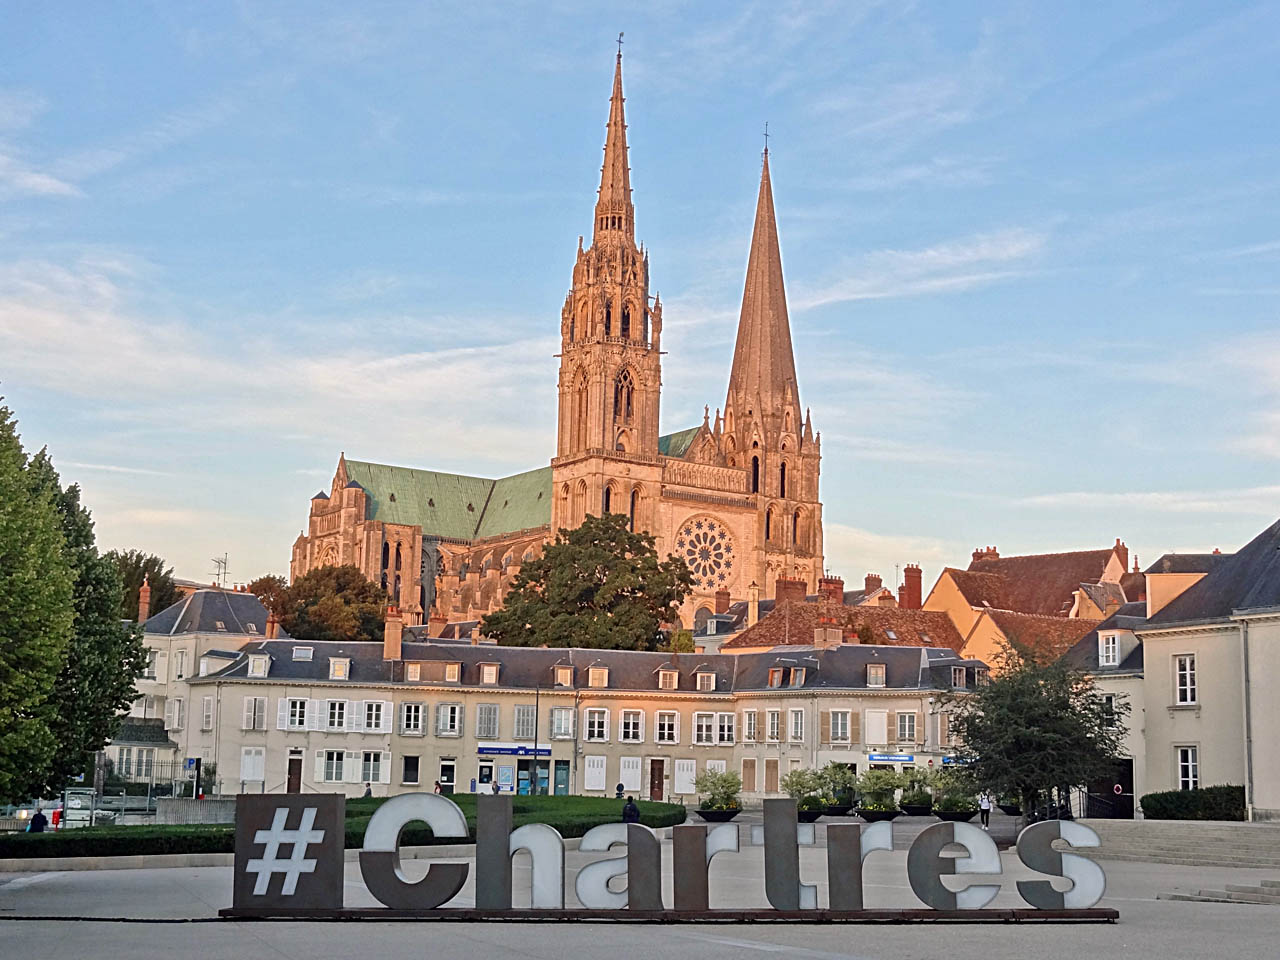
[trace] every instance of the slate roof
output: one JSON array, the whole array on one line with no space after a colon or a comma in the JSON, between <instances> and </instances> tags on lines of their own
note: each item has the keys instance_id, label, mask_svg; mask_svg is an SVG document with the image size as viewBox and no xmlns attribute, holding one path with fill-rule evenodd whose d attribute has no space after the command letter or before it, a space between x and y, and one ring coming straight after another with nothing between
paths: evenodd
<instances>
[{"instance_id":1,"label":"slate roof","mask_svg":"<svg viewBox=\"0 0 1280 960\"><path fill-rule=\"evenodd\" d=\"M1141 672L1144 664L1143 646L1140 639L1135 648L1115 667L1100 668L1098 660L1098 640L1100 632L1115 629L1134 630L1146 622L1146 601L1134 601L1125 604L1077 642L1064 654L1063 659L1073 667L1087 673L1095 673L1102 669L1108 672Z\"/></svg>"},{"instance_id":2,"label":"slate roof","mask_svg":"<svg viewBox=\"0 0 1280 960\"><path fill-rule=\"evenodd\" d=\"M331 683L346 685L394 684L429 689L480 686L481 664L500 664L497 688L553 690L554 666L574 666L574 687L584 691L659 691L659 669L675 669L679 675L677 691L709 696L696 690L696 673L709 672L716 674L715 694L768 689L769 670L776 666L806 668L803 689L865 688L867 663L885 663L887 688L949 688L951 666L966 666L968 687L975 683L971 672L986 668L980 661L962 659L952 650L853 644L823 649L800 646L755 654L678 654L567 648L534 648L406 642L402 648L402 661L385 662L381 642L331 642L257 641L246 646L237 662L221 671L189 680L190 684L247 680L248 654L265 652L272 657L266 682ZM459 683L440 681L407 682L402 679L404 662L461 664ZM348 680L329 681L329 657L350 659ZM607 688L588 687L588 669L601 666L609 670ZM293 646L313 647L312 659L300 661L292 659Z\"/></svg>"},{"instance_id":3,"label":"slate roof","mask_svg":"<svg viewBox=\"0 0 1280 960\"><path fill-rule=\"evenodd\" d=\"M1220 563L1232 557L1233 554L1196 553L1188 554L1166 553L1143 572L1150 574L1173 573L1179 574L1188 573L1207 573Z\"/></svg>"},{"instance_id":4,"label":"slate roof","mask_svg":"<svg viewBox=\"0 0 1280 960\"><path fill-rule=\"evenodd\" d=\"M133 746L138 745L175 749L177 745L169 738L162 718L146 718L124 717L117 733L111 740L112 745L122 745Z\"/></svg>"},{"instance_id":5,"label":"slate roof","mask_svg":"<svg viewBox=\"0 0 1280 960\"><path fill-rule=\"evenodd\" d=\"M1085 635L1096 629L1102 621L1089 619L1035 615L994 609L986 612L1011 644L1029 649L1037 658L1043 657L1047 660L1055 660L1062 656Z\"/></svg>"},{"instance_id":6,"label":"slate roof","mask_svg":"<svg viewBox=\"0 0 1280 960\"><path fill-rule=\"evenodd\" d=\"M1108 603L1122 604L1126 602L1126 595L1120 583L1111 582L1099 582L1095 583L1081 583L1080 587L1096 606L1105 613Z\"/></svg>"},{"instance_id":7,"label":"slate roof","mask_svg":"<svg viewBox=\"0 0 1280 960\"><path fill-rule=\"evenodd\" d=\"M966 572L972 576L953 576L954 581L972 605L981 606L983 601L995 608L1048 616L1064 616L1071 608L1074 591L1083 583L1095 583L1100 580L1115 548L1099 550L979 559L972 561ZM1003 582L991 579L999 576Z\"/></svg>"},{"instance_id":8,"label":"slate roof","mask_svg":"<svg viewBox=\"0 0 1280 960\"><path fill-rule=\"evenodd\" d=\"M677 458L683 457L700 431L700 427L692 427L674 433L659 437L658 444L658 450L661 455Z\"/></svg>"},{"instance_id":9,"label":"slate roof","mask_svg":"<svg viewBox=\"0 0 1280 960\"><path fill-rule=\"evenodd\" d=\"M1211 563L1211 569L1204 577L1159 611L1147 622L1148 626L1158 626L1187 621L1227 619L1233 611L1280 606L1280 520L1277 520L1238 552Z\"/></svg>"},{"instance_id":10,"label":"slate roof","mask_svg":"<svg viewBox=\"0 0 1280 960\"><path fill-rule=\"evenodd\" d=\"M176 635L198 633L265 636L268 611L258 598L251 593L207 588L197 590L147 619L143 626L144 635Z\"/></svg>"},{"instance_id":11,"label":"slate roof","mask_svg":"<svg viewBox=\"0 0 1280 960\"><path fill-rule=\"evenodd\" d=\"M947 613L889 607L865 606L850 607L828 601L812 602L788 601L770 611L753 626L740 633L723 645L722 650L785 645L813 645L814 630L828 620L841 627L847 643L857 644L857 629L864 624L871 626L873 644L944 647L958 651L964 642Z\"/></svg>"}]
</instances>

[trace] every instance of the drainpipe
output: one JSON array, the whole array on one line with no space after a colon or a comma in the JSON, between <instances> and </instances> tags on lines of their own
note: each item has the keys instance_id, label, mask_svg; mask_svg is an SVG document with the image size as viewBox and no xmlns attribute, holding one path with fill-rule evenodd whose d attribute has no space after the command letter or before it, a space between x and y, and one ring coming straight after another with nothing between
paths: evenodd
<instances>
[{"instance_id":1,"label":"drainpipe","mask_svg":"<svg viewBox=\"0 0 1280 960\"><path fill-rule=\"evenodd\" d=\"M1253 744L1251 716L1251 694L1248 620L1240 620L1242 647L1242 663L1244 738L1246 771L1245 786L1246 819L1250 821L1254 820L1253 809Z\"/></svg>"},{"instance_id":2,"label":"drainpipe","mask_svg":"<svg viewBox=\"0 0 1280 960\"><path fill-rule=\"evenodd\" d=\"M581 692L575 689L574 695L573 738L573 757L571 771L570 793L576 796L576 776L578 771L579 739L580 702Z\"/></svg>"}]
</instances>

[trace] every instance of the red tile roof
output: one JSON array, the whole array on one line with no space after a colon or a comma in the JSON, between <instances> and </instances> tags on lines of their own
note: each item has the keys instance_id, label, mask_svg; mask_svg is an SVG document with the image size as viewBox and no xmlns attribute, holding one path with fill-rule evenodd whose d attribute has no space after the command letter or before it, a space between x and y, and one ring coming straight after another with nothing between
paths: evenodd
<instances>
[{"instance_id":1,"label":"red tile roof","mask_svg":"<svg viewBox=\"0 0 1280 960\"><path fill-rule=\"evenodd\" d=\"M789 601L778 606L754 625L726 642L720 649L729 652L739 649L791 645L814 645L814 629L827 624L841 626L845 642L858 643L858 628L866 624L872 631L871 643L884 645L929 646L948 648L958 652L964 642L948 615L940 612L873 606L849 607L827 601L813 602Z\"/></svg>"},{"instance_id":2,"label":"red tile roof","mask_svg":"<svg viewBox=\"0 0 1280 960\"><path fill-rule=\"evenodd\" d=\"M967 571L952 571L953 580L972 606L988 605L994 608L1047 616L1066 616L1072 605L1074 592L1082 583L1100 580L1115 548L1109 549L973 560Z\"/></svg>"},{"instance_id":3,"label":"red tile roof","mask_svg":"<svg viewBox=\"0 0 1280 960\"><path fill-rule=\"evenodd\" d=\"M1078 641L1098 627L1102 620L1033 615L1000 610L990 610L989 615L1018 653L1030 652L1034 659L1049 662L1060 658Z\"/></svg>"}]
</instances>

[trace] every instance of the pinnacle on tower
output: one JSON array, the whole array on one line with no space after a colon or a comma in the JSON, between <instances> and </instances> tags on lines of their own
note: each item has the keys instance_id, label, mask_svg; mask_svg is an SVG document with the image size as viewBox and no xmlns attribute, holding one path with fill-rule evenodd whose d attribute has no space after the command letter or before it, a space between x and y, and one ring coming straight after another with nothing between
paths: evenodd
<instances>
[{"instance_id":1,"label":"pinnacle on tower","mask_svg":"<svg viewBox=\"0 0 1280 960\"><path fill-rule=\"evenodd\" d=\"M604 160L597 203L594 236L599 237L603 234L619 232L630 239L634 236L634 210L632 206L622 82L622 55L620 49L617 55L604 153Z\"/></svg>"},{"instance_id":2,"label":"pinnacle on tower","mask_svg":"<svg viewBox=\"0 0 1280 960\"><path fill-rule=\"evenodd\" d=\"M792 398L798 397L798 392L771 185L768 152L765 148L756 213L728 394L728 406L735 409L754 398L766 407L755 407L758 413L774 409L784 401L789 385Z\"/></svg>"}]
</instances>

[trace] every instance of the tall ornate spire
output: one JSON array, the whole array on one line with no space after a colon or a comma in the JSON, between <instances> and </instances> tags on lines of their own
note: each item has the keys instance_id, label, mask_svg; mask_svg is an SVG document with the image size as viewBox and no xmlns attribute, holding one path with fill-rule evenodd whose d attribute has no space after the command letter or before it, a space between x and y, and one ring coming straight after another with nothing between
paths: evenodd
<instances>
[{"instance_id":1,"label":"tall ornate spire","mask_svg":"<svg viewBox=\"0 0 1280 960\"><path fill-rule=\"evenodd\" d=\"M728 404L741 418L743 405L755 401L764 404L760 414L781 413L781 405L788 401L798 409L798 392L771 186L767 146L765 151L755 220L728 394Z\"/></svg>"},{"instance_id":2,"label":"tall ornate spire","mask_svg":"<svg viewBox=\"0 0 1280 960\"><path fill-rule=\"evenodd\" d=\"M622 82L622 55L619 49L616 62L601 179L597 204L594 234L596 238L608 233L620 233L631 240L634 236L634 211L632 206Z\"/></svg>"}]
</instances>

